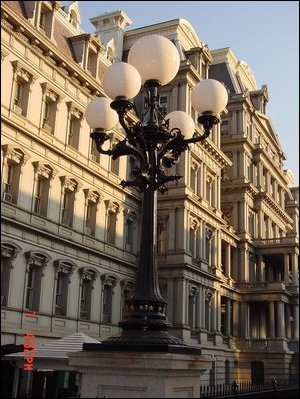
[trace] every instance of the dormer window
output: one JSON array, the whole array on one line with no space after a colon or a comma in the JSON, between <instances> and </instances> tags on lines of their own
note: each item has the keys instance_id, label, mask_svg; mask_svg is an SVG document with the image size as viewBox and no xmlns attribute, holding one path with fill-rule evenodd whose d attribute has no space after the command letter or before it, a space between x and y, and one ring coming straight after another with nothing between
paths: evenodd
<instances>
[{"instance_id":1,"label":"dormer window","mask_svg":"<svg viewBox=\"0 0 300 399\"><path fill-rule=\"evenodd\" d=\"M53 12L51 6L47 4L49 2L39 2L41 3L40 12L37 21L37 25L38 29L44 33L49 37L51 37L53 21Z\"/></svg>"},{"instance_id":2,"label":"dormer window","mask_svg":"<svg viewBox=\"0 0 300 399\"><path fill-rule=\"evenodd\" d=\"M88 54L87 67L87 71L90 72L93 77L96 77L97 69L97 53L91 50L89 50Z\"/></svg>"},{"instance_id":3,"label":"dormer window","mask_svg":"<svg viewBox=\"0 0 300 399\"><path fill-rule=\"evenodd\" d=\"M45 30L45 26L46 16L44 11L41 11L40 13L39 24L39 28L43 30L44 32Z\"/></svg>"}]
</instances>

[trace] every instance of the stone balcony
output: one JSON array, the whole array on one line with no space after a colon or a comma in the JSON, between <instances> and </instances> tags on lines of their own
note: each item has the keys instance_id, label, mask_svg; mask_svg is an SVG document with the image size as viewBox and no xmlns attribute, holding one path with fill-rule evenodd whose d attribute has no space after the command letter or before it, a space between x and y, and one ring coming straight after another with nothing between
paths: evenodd
<instances>
[{"instance_id":1,"label":"stone balcony","mask_svg":"<svg viewBox=\"0 0 300 399\"><path fill-rule=\"evenodd\" d=\"M294 244L298 242L298 237L295 235L291 235L293 236L283 237L272 238L260 239L255 239L253 240L254 244L260 247L267 247L265 248L271 247L275 247L277 248L278 246L285 247L291 245L296 245Z\"/></svg>"},{"instance_id":2,"label":"stone balcony","mask_svg":"<svg viewBox=\"0 0 300 399\"><path fill-rule=\"evenodd\" d=\"M274 350L275 351L281 350L286 351L290 350L287 339L283 338L267 338L263 339L253 338L238 338L234 340L233 346L234 346L238 349L245 351L264 351L262 350L270 351Z\"/></svg>"},{"instance_id":3,"label":"stone balcony","mask_svg":"<svg viewBox=\"0 0 300 399\"><path fill-rule=\"evenodd\" d=\"M263 292L270 291L274 292L274 291L278 292L279 291L281 292L286 290L286 286L284 282L244 282L240 283L236 283L236 288L239 288L241 291L246 292Z\"/></svg>"}]
</instances>

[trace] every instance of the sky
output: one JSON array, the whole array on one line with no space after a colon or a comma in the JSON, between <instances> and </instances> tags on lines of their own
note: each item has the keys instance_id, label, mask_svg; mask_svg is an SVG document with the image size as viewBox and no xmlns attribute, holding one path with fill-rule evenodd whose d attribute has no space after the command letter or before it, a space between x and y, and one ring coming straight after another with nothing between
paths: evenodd
<instances>
[{"instance_id":1,"label":"sky","mask_svg":"<svg viewBox=\"0 0 300 399\"><path fill-rule=\"evenodd\" d=\"M78 1L81 17L81 28L87 33L94 33L94 28L89 19L105 12L120 9L126 12L133 23L127 30L179 18L183 18L190 22L202 42L206 43L211 50L230 46L238 59L246 62L250 67L256 79L259 89L264 84L268 85L269 101L267 108L267 113L270 117L274 128L279 137L282 149L288 159L284 163L284 168L292 170L295 178L295 185L299 186L299 1L294 1Z\"/></svg>"}]
</instances>

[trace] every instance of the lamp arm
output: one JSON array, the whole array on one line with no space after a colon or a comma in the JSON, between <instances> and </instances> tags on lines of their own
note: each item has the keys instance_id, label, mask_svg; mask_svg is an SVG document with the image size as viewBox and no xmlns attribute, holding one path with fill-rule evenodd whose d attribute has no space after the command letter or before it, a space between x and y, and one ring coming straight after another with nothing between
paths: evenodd
<instances>
[{"instance_id":1,"label":"lamp arm","mask_svg":"<svg viewBox=\"0 0 300 399\"><path fill-rule=\"evenodd\" d=\"M126 155L130 155L132 156L140 162L141 168L142 169L147 169L147 161L142 151L141 151L136 147L135 147L129 143L127 138L126 138L122 141L118 142L113 150L111 150L111 154L113 159L117 159L118 157Z\"/></svg>"},{"instance_id":2,"label":"lamp arm","mask_svg":"<svg viewBox=\"0 0 300 399\"><path fill-rule=\"evenodd\" d=\"M158 162L156 163L160 164L161 161L168 152L172 152L172 156L176 154L176 157L179 157L182 152L186 150L188 146L185 139L181 132L178 128L175 128L169 133L174 137L164 145L158 153L158 157L157 158Z\"/></svg>"},{"instance_id":3,"label":"lamp arm","mask_svg":"<svg viewBox=\"0 0 300 399\"><path fill-rule=\"evenodd\" d=\"M183 141L187 144L193 143L200 142L204 140L208 137L209 137L210 133L211 133L211 129L206 129L203 135L199 135L199 134L195 132L192 138L188 139L186 139Z\"/></svg>"}]
</instances>

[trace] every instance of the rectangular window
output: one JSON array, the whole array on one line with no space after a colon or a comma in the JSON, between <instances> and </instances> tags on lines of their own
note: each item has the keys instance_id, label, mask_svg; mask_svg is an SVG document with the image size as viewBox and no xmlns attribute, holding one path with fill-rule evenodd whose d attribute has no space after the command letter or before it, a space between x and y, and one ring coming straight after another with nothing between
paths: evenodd
<instances>
[{"instance_id":1,"label":"rectangular window","mask_svg":"<svg viewBox=\"0 0 300 399\"><path fill-rule=\"evenodd\" d=\"M196 192L196 179L197 171L195 167L193 166L195 165L193 165L190 170L190 186L193 192Z\"/></svg>"},{"instance_id":2,"label":"rectangular window","mask_svg":"<svg viewBox=\"0 0 300 399\"><path fill-rule=\"evenodd\" d=\"M11 259L6 257L1 257L1 306L7 306L8 297L9 291L10 275L11 269Z\"/></svg>"},{"instance_id":3,"label":"rectangular window","mask_svg":"<svg viewBox=\"0 0 300 399\"><path fill-rule=\"evenodd\" d=\"M56 285L55 302L55 314L60 315L66 315L67 300L68 286L68 275L65 273L58 273Z\"/></svg>"},{"instance_id":4,"label":"rectangular window","mask_svg":"<svg viewBox=\"0 0 300 399\"><path fill-rule=\"evenodd\" d=\"M92 51L89 51L88 53L87 70L93 77L96 77L97 69L97 54Z\"/></svg>"},{"instance_id":5,"label":"rectangular window","mask_svg":"<svg viewBox=\"0 0 300 399\"><path fill-rule=\"evenodd\" d=\"M113 287L111 286L105 285L103 291L103 309L102 318L103 322L107 323L111 323L112 311L112 303Z\"/></svg>"},{"instance_id":6,"label":"rectangular window","mask_svg":"<svg viewBox=\"0 0 300 399\"><path fill-rule=\"evenodd\" d=\"M99 163L100 161L100 154L96 147L95 142L94 144L94 140L92 140L91 147L91 160L93 160L95 162Z\"/></svg>"},{"instance_id":7,"label":"rectangular window","mask_svg":"<svg viewBox=\"0 0 300 399\"><path fill-rule=\"evenodd\" d=\"M165 253L166 249L166 230L163 222L158 222L157 227L157 250L158 254L162 254Z\"/></svg>"},{"instance_id":8,"label":"rectangular window","mask_svg":"<svg viewBox=\"0 0 300 399\"><path fill-rule=\"evenodd\" d=\"M45 30L45 25L46 17L45 13L41 11L40 13L39 24L39 28L43 30Z\"/></svg>"},{"instance_id":9,"label":"rectangular window","mask_svg":"<svg viewBox=\"0 0 300 399\"><path fill-rule=\"evenodd\" d=\"M28 274L26 292L26 298L25 305L26 309L34 311L38 311L39 309L40 296L41 284L42 271L40 267L38 267L30 266Z\"/></svg>"},{"instance_id":10,"label":"rectangular window","mask_svg":"<svg viewBox=\"0 0 300 399\"><path fill-rule=\"evenodd\" d=\"M42 126L44 130L45 130L49 133L54 134L55 126L57 103L47 98L44 105L44 110Z\"/></svg>"},{"instance_id":11,"label":"rectangular window","mask_svg":"<svg viewBox=\"0 0 300 399\"><path fill-rule=\"evenodd\" d=\"M73 214L74 204L75 194L73 191L65 190L64 197L62 213L62 224L72 227L73 223Z\"/></svg>"},{"instance_id":12,"label":"rectangular window","mask_svg":"<svg viewBox=\"0 0 300 399\"><path fill-rule=\"evenodd\" d=\"M18 78L17 83L16 81L14 100L13 104L13 108L15 112L21 115L26 116L27 112L27 105L29 90L29 83L22 80Z\"/></svg>"},{"instance_id":13,"label":"rectangular window","mask_svg":"<svg viewBox=\"0 0 300 399\"><path fill-rule=\"evenodd\" d=\"M47 179L42 176L38 176L36 191L36 194L34 200L34 212L38 214L43 216L47 216L48 201L49 189L49 183L50 185L49 179Z\"/></svg>"},{"instance_id":14,"label":"rectangular window","mask_svg":"<svg viewBox=\"0 0 300 399\"><path fill-rule=\"evenodd\" d=\"M85 319L90 319L91 296L92 291L90 290L92 289L90 280L83 279L82 281L81 290L80 309L80 318Z\"/></svg>"},{"instance_id":15,"label":"rectangular window","mask_svg":"<svg viewBox=\"0 0 300 399\"><path fill-rule=\"evenodd\" d=\"M112 172L117 175L119 175L119 158L115 159L112 159L111 157L111 172Z\"/></svg>"},{"instance_id":16,"label":"rectangular window","mask_svg":"<svg viewBox=\"0 0 300 399\"><path fill-rule=\"evenodd\" d=\"M115 238L116 220L116 214L112 212L109 212L108 214L107 227L107 242L111 244L115 244Z\"/></svg>"},{"instance_id":17,"label":"rectangular window","mask_svg":"<svg viewBox=\"0 0 300 399\"><path fill-rule=\"evenodd\" d=\"M17 204L18 195L19 189L20 171L21 165L16 163L14 163L9 160L7 164L7 166L6 173L4 173L3 180L3 200L4 200L11 203Z\"/></svg>"},{"instance_id":18,"label":"rectangular window","mask_svg":"<svg viewBox=\"0 0 300 399\"><path fill-rule=\"evenodd\" d=\"M129 219L127 219L126 222L126 250L132 251L133 239L133 221Z\"/></svg>"},{"instance_id":19,"label":"rectangular window","mask_svg":"<svg viewBox=\"0 0 300 399\"><path fill-rule=\"evenodd\" d=\"M95 235L96 219L97 204L95 202L89 201L87 205L86 217L85 226L85 230L86 234L94 236Z\"/></svg>"},{"instance_id":20,"label":"rectangular window","mask_svg":"<svg viewBox=\"0 0 300 399\"><path fill-rule=\"evenodd\" d=\"M72 146L73 148L78 149L79 145L80 125L80 119L77 118L72 115L70 119L69 126L68 141L68 145Z\"/></svg>"}]
</instances>

